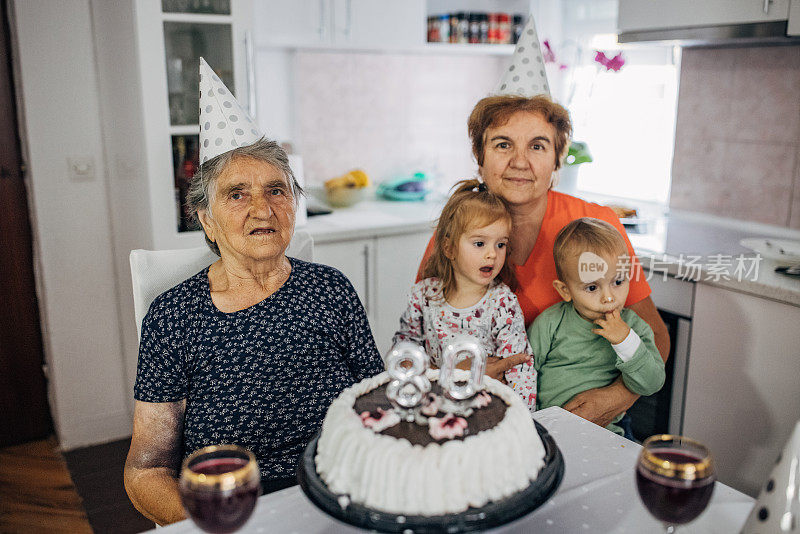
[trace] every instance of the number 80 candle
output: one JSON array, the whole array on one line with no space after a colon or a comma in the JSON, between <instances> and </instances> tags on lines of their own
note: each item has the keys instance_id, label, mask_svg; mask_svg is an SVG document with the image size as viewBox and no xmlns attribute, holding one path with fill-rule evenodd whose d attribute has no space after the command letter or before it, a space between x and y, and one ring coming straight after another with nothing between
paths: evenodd
<instances>
[{"instance_id":1,"label":"number 80 candle","mask_svg":"<svg viewBox=\"0 0 800 534\"><path fill-rule=\"evenodd\" d=\"M386 395L395 407L407 410L419 405L425 395L429 392L431 387L430 382L425 374L428 357L424 350L419 346L411 342L406 342L397 343L391 350L386 360L387 372L392 379L387 388ZM409 362L411 366L403 367L404 362Z\"/></svg>"},{"instance_id":2,"label":"number 80 candle","mask_svg":"<svg viewBox=\"0 0 800 534\"><path fill-rule=\"evenodd\" d=\"M482 384L482 379L486 365L486 352L477 339L471 336L461 335L454 338L445 345L442 356L443 362L439 382L449 397L455 400L465 400L475 395ZM466 384L462 385L456 385L453 374L456 365L461 354L471 359L470 375Z\"/></svg>"}]
</instances>

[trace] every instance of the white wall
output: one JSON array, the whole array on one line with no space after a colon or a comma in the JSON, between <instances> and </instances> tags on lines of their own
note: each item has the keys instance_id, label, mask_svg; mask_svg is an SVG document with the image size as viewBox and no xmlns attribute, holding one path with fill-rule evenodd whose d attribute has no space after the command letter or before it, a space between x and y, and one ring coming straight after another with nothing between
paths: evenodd
<instances>
[{"instance_id":1,"label":"white wall","mask_svg":"<svg viewBox=\"0 0 800 534\"><path fill-rule=\"evenodd\" d=\"M50 384L51 403L57 432L65 449L126 436L130 434L130 394L123 363L116 269L113 256L114 240L109 207L109 185L104 156L90 5L89 0L26 0L13 2L14 20L17 42L22 106L20 121L27 144L28 177L40 287L44 293L39 295ZM72 181L68 174L67 157L90 157L95 166L95 178L89 181ZM124 70L125 64L117 64L117 69Z\"/></svg>"},{"instance_id":2,"label":"white wall","mask_svg":"<svg viewBox=\"0 0 800 534\"><path fill-rule=\"evenodd\" d=\"M136 373L138 342L131 287L129 254L132 249L153 249L149 199L150 195L145 145L145 129L140 110L146 109L142 103L141 82L139 75L135 29L134 0L90 0L92 13L102 126L102 133L106 161L114 263L117 280L117 298L122 344L127 397L132 399L132 388ZM199 237L197 247L203 241Z\"/></svg>"}]
</instances>

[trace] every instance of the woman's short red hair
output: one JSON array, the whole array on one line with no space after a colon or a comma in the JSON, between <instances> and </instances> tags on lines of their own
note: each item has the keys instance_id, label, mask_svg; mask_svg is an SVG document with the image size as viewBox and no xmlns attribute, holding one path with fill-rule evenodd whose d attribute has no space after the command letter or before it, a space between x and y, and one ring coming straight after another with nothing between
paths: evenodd
<instances>
[{"instance_id":1,"label":"woman's short red hair","mask_svg":"<svg viewBox=\"0 0 800 534\"><path fill-rule=\"evenodd\" d=\"M554 102L546 95L538 95L531 97L527 97L515 95L498 95L482 98L473 109L468 120L468 132L472 142L472 149L479 166L483 165L485 146L485 133L488 128L503 125L517 112L528 112L542 115L548 123L552 124L556 133L554 145L556 155L555 170L559 169L563 160L567 153L572 132L572 127L568 111L562 106Z\"/></svg>"}]
</instances>

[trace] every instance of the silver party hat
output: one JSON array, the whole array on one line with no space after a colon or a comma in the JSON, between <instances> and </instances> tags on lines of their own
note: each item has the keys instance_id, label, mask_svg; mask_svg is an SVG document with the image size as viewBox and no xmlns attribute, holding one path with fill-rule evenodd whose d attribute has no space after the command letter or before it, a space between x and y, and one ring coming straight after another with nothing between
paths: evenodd
<instances>
[{"instance_id":1,"label":"silver party hat","mask_svg":"<svg viewBox=\"0 0 800 534\"><path fill-rule=\"evenodd\" d=\"M495 89L494 94L519 95L529 97L541 94L550 95L546 74L544 62L533 16L531 14L521 34L514 53L511 64Z\"/></svg>"},{"instance_id":2,"label":"silver party hat","mask_svg":"<svg viewBox=\"0 0 800 534\"><path fill-rule=\"evenodd\" d=\"M742 531L743 534L787 533L800 531L800 423L798 421L790 438L779 457L750 514Z\"/></svg>"},{"instance_id":3,"label":"silver party hat","mask_svg":"<svg viewBox=\"0 0 800 534\"><path fill-rule=\"evenodd\" d=\"M222 81L212 70L205 60L201 56L200 61L200 138L200 164L237 147L250 145L262 138L263 134L256 123L238 102Z\"/></svg>"}]
</instances>

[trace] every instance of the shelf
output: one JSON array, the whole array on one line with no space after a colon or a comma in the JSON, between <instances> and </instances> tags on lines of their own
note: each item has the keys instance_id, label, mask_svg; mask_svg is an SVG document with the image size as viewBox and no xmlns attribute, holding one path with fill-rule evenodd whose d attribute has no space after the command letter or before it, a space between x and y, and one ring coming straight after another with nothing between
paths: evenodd
<instances>
[{"instance_id":1,"label":"shelf","mask_svg":"<svg viewBox=\"0 0 800 534\"><path fill-rule=\"evenodd\" d=\"M233 24L233 17L229 15L203 14L187 13L162 13L162 17L163 21L168 22L193 23L202 24Z\"/></svg>"},{"instance_id":2,"label":"shelf","mask_svg":"<svg viewBox=\"0 0 800 534\"><path fill-rule=\"evenodd\" d=\"M294 46L288 45L257 45L257 51L301 50L306 51L331 52L372 53L385 53L435 55L489 55L512 56L516 45L506 44L471 44L449 43L426 43L416 46L394 47L374 47L326 44Z\"/></svg>"},{"instance_id":3,"label":"shelf","mask_svg":"<svg viewBox=\"0 0 800 534\"><path fill-rule=\"evenodd\" d=\"M513 54L516 45L510 44L479 44L457 43L426 43L424 47L432 53L455 54L497 55L509 56Z\"/></svg>"},{"instance_id":4,"label":"shelf","mask_svg":"<svg viewBox=\"0 0 800 534\"><path fill-rule=\"evenodd\" d=\"M174 136L181 135L199 135L200 128L199 125L179 125L175 126L170 126L170 135Z\"/></svg>"}]
</instances>

